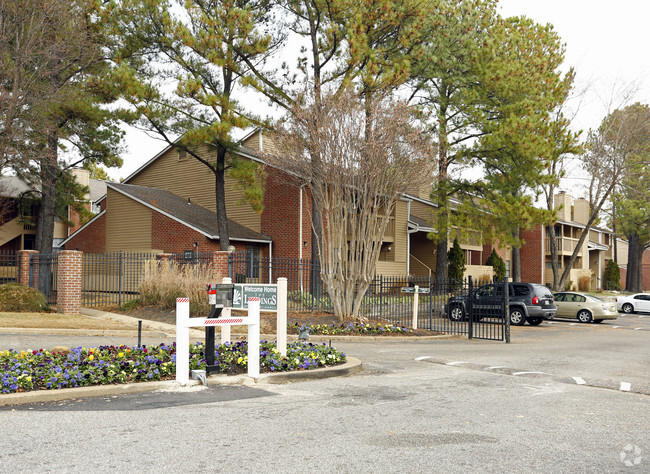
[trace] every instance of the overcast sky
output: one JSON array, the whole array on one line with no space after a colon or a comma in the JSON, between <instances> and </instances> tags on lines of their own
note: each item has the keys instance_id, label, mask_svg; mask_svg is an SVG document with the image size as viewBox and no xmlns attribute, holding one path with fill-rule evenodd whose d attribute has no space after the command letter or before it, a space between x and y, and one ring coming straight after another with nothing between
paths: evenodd
<instances>
[{"instance_id":1,"label":"overcast sky","mask_svg":"<svg viewBox=\"0 0 650 474\"><path fill-rule=\"evenodd\" d=\"M637 84L634 101L650 103L650 30L648 23L650 16L650 0L499 0L500 10L503 16L525 15L539 23L552 23L567 47L565 67L574 67L576 71L576 91L587 90L578 108L578 101L573 102L578 110L573 122L575 130L586 130L598 126L611 104L615 108L621 104L621 91L629 88L630 84ZM126 177L166 146L162 142L149 138L139 132L128 132L126 144L129 150L124 154L124 164L122 168L108 170L112 178Z\"/></svg>"}]
</instances>

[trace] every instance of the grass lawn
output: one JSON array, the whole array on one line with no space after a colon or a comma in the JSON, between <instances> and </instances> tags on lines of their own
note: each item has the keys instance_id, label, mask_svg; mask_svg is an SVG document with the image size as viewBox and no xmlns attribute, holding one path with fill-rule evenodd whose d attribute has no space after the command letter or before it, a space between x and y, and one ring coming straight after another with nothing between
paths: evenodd
<instances>
[{"instance_id":1,"label":"grass lawn","mask_svg":"<svg viewBox=\"0 0 650 474\"><path fill-rule=\"evenodd\" d=\"M76 316L57 313L12 313L0 312L0 327L7 328L39 328L62 329L82 329L105 330L131 330L134 326L115 321L91 318L83 315Z\"/></svg>"}]
</instances>

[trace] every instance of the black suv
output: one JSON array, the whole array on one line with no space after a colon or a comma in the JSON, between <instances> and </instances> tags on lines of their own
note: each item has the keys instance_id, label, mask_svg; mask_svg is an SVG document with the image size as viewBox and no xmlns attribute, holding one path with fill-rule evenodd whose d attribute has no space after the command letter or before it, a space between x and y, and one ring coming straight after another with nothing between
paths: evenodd
<instances>
[{"instance_id":1,"label":"black suv","mask_svg":"<svg viewBox=\"0 0 650 474\"><path fill-rule=\"evenodd\" d=\"M508 283L509 291L509 305L508 314L512 325L523 325L527 320L530 325L539 325L545 319L552 319L557 311L551 291L543 285L531 283L512 283ZM482 285L473 291L472 307L474 315L472 320L477 321L486 317L501 317L501 312L503 297L503 284L497 284ZM468 295L450 297L445 307L445 311L451 320L458 321L466 319L469 305Z\"/></svg>"}]
</instances>

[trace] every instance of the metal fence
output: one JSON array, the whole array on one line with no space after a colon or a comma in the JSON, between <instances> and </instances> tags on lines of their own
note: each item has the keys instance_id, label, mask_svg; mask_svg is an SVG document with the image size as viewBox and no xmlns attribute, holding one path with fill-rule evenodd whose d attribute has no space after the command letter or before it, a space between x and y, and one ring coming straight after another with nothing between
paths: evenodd
<instances>
[{"instance_id":1,"label":"metal fence","mask_svg":"<svg viewBox=\"0 0 650 474\"><path fill-rule=\"evenodd\" d=\"M507 326L506 309L506 297L501 291L499 299L496 296L490 307L473 308L470 295L474 295L474 283L471 277L460 281L445 280L437 283L433 277L390 277L378 276L372 283L362 305L361 314L365 317L407 327L414 327L447 333L466 335L470 338L506 341ZM458 318L452 318L450 313L454 302L461 302L465 312ZM417 316L414 310L415 287L424 292L418 294ZM504 282L495 282L496 286L502 289Z\"/></svg>"},{"instance_id":2,"label":"metal fence","mask_svg":"<svg viewBox=\"0 0 650 474\"><path fill-rule=\"evenodd\" d=\"M51 254L30 254L29 261L29 286L37 289L44 294L48 304L52 305L57 303L57 286L58 256L55 252Z\"/></svg>"},{"instance_id":3,"label":"metal fence","mask_svg":"<svg viewBox=\"0 0 650 474\"><path fill-rule=\"evenodd\" d=\"M17 281L18 273L18 268L17 253L14 251L4 251L0 250L0 284L12 283Z\"/></svg>"},{"instance_id":4,"label":"metal fence","mask_svg":"<svg viewBox=\"0 0 650 474\"><path fill-rule=\"evenodd\" d=\"M310 259L260 257L256 252L236 252L229 255L229 277L236 283L274 283L281 277L287 278L288 292L288 311L331 311L332 307L330 299L323 285L318 264L314 265Z\"/></svg>"},{"instance_id":5,"label":"metal fence","mask_svg":"<svg viewBox=\"0 0 650 474\"><path fill-rule=\"evenodd\" d=\"M156 255L151 253L125 252L117 252L113 253L97 254L84 253L82 261L82 305L92 307L117 305L121 306L124 302L136 298L139 294L139 287L144 279L147 266L156 261Z\"/></svg>"}]
</instances>

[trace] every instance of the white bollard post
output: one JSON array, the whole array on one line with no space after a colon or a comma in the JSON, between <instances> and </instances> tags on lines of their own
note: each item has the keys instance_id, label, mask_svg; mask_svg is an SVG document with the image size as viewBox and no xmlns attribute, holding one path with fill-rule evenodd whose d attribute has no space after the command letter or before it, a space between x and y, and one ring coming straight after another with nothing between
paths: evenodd
<instances>
[{"instance_id":1,"label":"white bollard post","mask_svg":"<svg viewBox=\"0 0 650 474\"><path fill-rule=\"evenodd\" d=\"M413 311L413 329L417 329L419 305L419 295L418 291L420 287L416 285L414 288L415 292L414 294Z\"/></svg>"},{"instance_id":2,"label":"white bollard post","mask_svg":"<svg viewBox=\"0 0 650 474\"><path fill-rule=\"evenodd\" d=\"M231 341L231 328L229 325L221 326L220 331L221 345ZM230 318L232 309L230 308L224 308L221 313L221 317L226 318ZM232 279L228 277L224 277L222 280L222 284L232 284Z\"/></svg>"},{"instance_id":3,"label":"white bollard post","mask_svg":"<svg viewBox=\"0 0 650 474\"><path fill-rule=\"evenodd\" d=\"M248 316L249 320L248 329L248 376L257 380L260 376L260 301L259 297L250 297L248 303Z\"/></svg>"},{"instance_id":4,"label":"white bollard post","mask_svg":"<svg viewBox=\"0 0 650 474\"><path fill-rule=\"evenodd\" d=\"M176 303L176 382L186 386L189 382L189 346L190 342L189 331L189 298L177 298Z\"/></svg>"},{"instance_id":5,"label":"white bollard post","mask_svg":"<svg viewBox=\"0 0 650 474\"><path fill-rule=\"evenodd\" d=\"M277 346L278 350L282 356L287 356L287 278L278 278L277 283L277 295L278 299L277 304L276 330L277 334Z\"/></svg>"}]
</instances>

